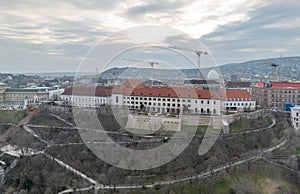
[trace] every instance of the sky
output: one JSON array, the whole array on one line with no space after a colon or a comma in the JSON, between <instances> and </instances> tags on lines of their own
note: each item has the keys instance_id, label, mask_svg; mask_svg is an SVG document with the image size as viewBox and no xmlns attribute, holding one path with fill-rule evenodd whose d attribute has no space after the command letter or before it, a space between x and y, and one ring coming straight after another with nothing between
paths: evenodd
<instances>
[{"instance_id":1,"label":"sky","mask_svg":"<svg viewBox=\"0 0 300 194\"><path fill-rule=\"evenodd\" d=\"M101 0L69 0L65 1L55 0L50 1L30 0L12 0L8 1L0 1L0 72L24 73L29 72L59 72L94 71L120 65L131 65L129 60L125 62L124 58L143 60L148 60L152 59L162 61L166 60L166 64L178 62L182 64L187 64L191 61L197 64L197 57L191 52L165 49L173 46L193 50L208 51L209 56L201 56L202 67L210 63L216 65L282 56L298 56L300 49L300 2L296 0L275 0L271 1L259 0L216 0L196 1L186 0L182 1L172 0L130 0L126 1L116 0L107 1Z\"/></svg>"}]
</instances>

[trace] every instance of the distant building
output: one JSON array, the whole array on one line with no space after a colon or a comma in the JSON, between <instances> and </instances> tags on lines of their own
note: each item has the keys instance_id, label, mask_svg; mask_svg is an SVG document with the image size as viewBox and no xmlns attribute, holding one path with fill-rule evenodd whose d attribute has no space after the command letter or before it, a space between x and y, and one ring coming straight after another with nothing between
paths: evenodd
<instances>
[{"instance_id":1,"label":"distant building","mask_svg":"<svg viewBox=\"0 0 300 194\"><path fill-rule=\"evenodd\" d=\"M229 90L247 90L251 95L252 90L251 92L251 87L252 83L250 82L239 82L229 81L231 82L227 82L225 85L226 89Z\"/></svg>"},{"instance_id":2,"label":"distant building","mask_svg":"<svg viewBox=\"0 0 300 194\"><path fill-rule=\"evenodd\" d=\"M255 99L257 102L257 104L264 108L270 108L282 110L285 110L285 104L288 103L296 104L300 104L300 83L298 82L292 82L282 81L280 82L272 82L269 84L265 84L261 82L255 83L253 87L252 88L252 94Z\"/></svg>"},{"instance_id":3,"label":"distant building","mask_svg":"<svg viewBox=\"0 0 300 194\"><path fill-rule=\"evenodd\" d=\"M73 87L66 89L64 93L61 95L61 99L65 101L66 104L70 106L83 107L89 108L96 107L102 105L108 104L108 106L111 102L111 99L112 87L106 87L100 86L92 87L78 86L74 87L73 85Z\"/></svg>"},{"instance_id":4,"label":"distant building","mask_svg":"<svg viewBox=\"0 0 300 194\"><path fill-rule=\"evenodd\" d=\"M231 81L234 82L238 82L239 81L238 76L239 75L231 75Z\"/></svg>"},{"instance_id":5,"label":"distant building","mask_svg":"<svg viewBox=\"0 0 300 194\"><path fill-rule=\"evenodd\" d=\"M192 86L206 88L210 88L208 87L215 88L220 88L220 84L221 85L219 81L217 80L213 80L197 79L193 79L189 80L184 80L184 85L187 86Z\"/></svg>"},{"instance_id":6,"label":"distant building","mask_svg":"<svg viewBox=\"0 0 300 194\"><path fill-rule=\"evenodd\" d=\"M296 132L299 132L300 126L300 106L295 106L297 107L292 107L291 110L291 117L292 125L296 130Z\"/></svg>"},{"instance_id":7,"label":"distant building","mask_svg":"<svg viewBox=\"0 0 300 194\"><path fill-rule=\"evenodd\" d=\"M3 90L2 96L1 100L2 104L11 105L17 105L22 106L25 104L37 104L42 102L43 101L55 100L56 99L64 92L64 89L49 87L38 87L34 86L36 87L22 88L7 88Z\"/></svg>"}]
</instances>

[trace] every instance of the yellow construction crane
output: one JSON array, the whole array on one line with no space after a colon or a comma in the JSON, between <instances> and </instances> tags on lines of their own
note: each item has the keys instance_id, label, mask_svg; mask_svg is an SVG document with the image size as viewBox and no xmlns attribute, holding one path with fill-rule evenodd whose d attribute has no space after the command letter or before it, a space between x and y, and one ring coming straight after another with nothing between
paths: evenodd
<instances>
[{"instance_id":1,"label":"yellow construction crane","mask_svg":"<svg viewBox=\"0 0 300 194\"><path fill-rule=\"evenodd\" d=\"M273 80L271 81L277 81L277 67L280 65L270 62L264 62L264 64L266 64L272 67L273 67Z\"/></svg>"}]
</instances>

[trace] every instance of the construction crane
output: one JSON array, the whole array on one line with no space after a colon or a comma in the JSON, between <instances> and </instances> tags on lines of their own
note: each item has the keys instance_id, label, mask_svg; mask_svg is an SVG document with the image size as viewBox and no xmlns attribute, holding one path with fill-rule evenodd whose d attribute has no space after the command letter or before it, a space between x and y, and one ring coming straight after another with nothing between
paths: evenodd
<instances>
[{"instance_id":1,"label":"construction crane","mask_svg":"<svg viewBox=\"0 0 300 194\"><path fill-rule=\"evenodd\" d=\"M143 60L145 61L141 60L129 59L122 59L122 60L135 62L139 62L146 63L150 64L152 71L151 70L152 74L152 79L154 79L153 71L154 65L158 65L160 63L156 61L151 61ZM153 86L153 80L152 82L150 78L151 85Z\"/></svg>"},{"instance_id":2,"label":"construction crane","mask_svg":"<svg viewBox=\"0 0 300 194\"><path fill-rule=\"evenodd\" d=\"M200 50L191 50L186 48L171 46L169 48L175 49L177 50L181 50L189 52L192 52L196 54L197 56L197 63L199 70L200 68L200 60L201 54L203 54L207 55L208 53L208 52Z\"/></svg>"},{"instance_id":3,"label":"construction crane","mask_svg":"<svg viewBox=\"0 0 300 194\"><path fill-rule=\"evenodd\" d=\"M272 67L273 67L273 81L276 81L277 79L277 67L280 65L270 62L264 62L264 64L266 64Z\"/></svg>"},{"instance_id":4,"label":"construction crane","mask_svg":"<svg viewBox=\"0 0 300 194\"><path fill-rule=\"evenodd\" d=\"M150 64L152 69L153 69L154 65L158 65L159 63L156 61L145 61L141 60L127 59L123 59L121 60L136 62L141 62Z\"/></svg>"}]
</instances>

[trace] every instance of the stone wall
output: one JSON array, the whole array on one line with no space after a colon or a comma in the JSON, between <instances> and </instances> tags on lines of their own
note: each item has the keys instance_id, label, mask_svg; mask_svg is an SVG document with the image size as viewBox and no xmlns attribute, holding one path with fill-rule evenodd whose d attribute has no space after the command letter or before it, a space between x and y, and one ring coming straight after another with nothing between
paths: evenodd
<instances>
[{"instance_id":1,"label":"stone wall","mask_svg":"<svg viewBox=\"0 0 300 194\"><path fill-rule=\"evenodd\" d=\"M126 126L126 128L138 129L154 131L160 130L169 131L180 131L181 129L181 119L177 118L158 117L154 116L142 116L128 115L128 120Z\"/></svg>"}]
</instances>

